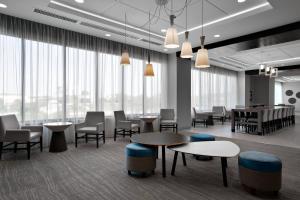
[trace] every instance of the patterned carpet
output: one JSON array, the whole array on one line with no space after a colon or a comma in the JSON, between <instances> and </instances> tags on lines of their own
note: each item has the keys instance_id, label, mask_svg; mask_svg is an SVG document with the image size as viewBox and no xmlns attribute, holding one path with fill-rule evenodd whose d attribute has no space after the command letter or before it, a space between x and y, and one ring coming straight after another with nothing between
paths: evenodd
<instances>
[{"instance_id":1,"label":"patterned carpet","mask_svg":"<svg viewBox=\"0 0 300 200\"><path fill-rule=\"evenodd\" d=\"M105 145L101 145L99 149L95 149L95 144L81 144L76 150L73 144L69 144L69 148L66 152L55 154L47 152L47 148L42 154L37 149L33 151L32 156L30 161L26 160L26 152L10 153L5 153L2 161L0 161L0 200L13 199L31 200L56 199L62 200L67 199L75 200L80 199L122 200L155 199L163 200L186 199L209 200L219 199L232 200L240 199L245 200L263 199L261 197L251 195L244 191L239 182L237 166L237 158L229 159L228 162L229 167L228 170L229 187L225 188L222 183L221 166L219 159L204 162L195 160L191 156L187 156L187 167L182 166L181 156L179 156L176 172L176 176L172 177L170 174L173 157L173 152L167 150L167 176L164 180L161 175L161 158L157 162L157 166L155 175L145 178L139 178L129 177L125 168L125 160L124 147L130 141L127 139L119 138L116 143L109 139ZM249 150L260 150L278 155L283 160L283 186L277 199L299 199L300 195L300 149L261 144L252 142L229 139L239 145L242 151Z\"/></svg>"}]
</instances>

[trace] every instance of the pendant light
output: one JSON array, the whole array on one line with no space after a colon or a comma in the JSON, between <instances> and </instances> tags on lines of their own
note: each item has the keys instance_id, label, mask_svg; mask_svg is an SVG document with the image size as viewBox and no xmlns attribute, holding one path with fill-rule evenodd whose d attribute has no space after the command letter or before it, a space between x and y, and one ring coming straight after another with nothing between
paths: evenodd
<instances>
[{"instance_id":1,"label":"pendant light","mask_svg":"<svg viewBox=\"0 0 300 200\"><path fill-rule=\"evenodd\" d=\"M195 63L195 67L198 68L206 68L210 67L209 64L208 52L207 49L204 48L205 37L203 33L203 21L204 11L203 6L204 8L203 1L203 0L202 1L202 36L200 37L201 43L201 48L198 50Z\"/></svg>"},{"instance_id":2,"label":"pendant light","mask_svg":"<svg viewBox=\"0 0 300 200\"><path fill-rule=\"evenodd\" d=\"M189 32L187 30L187 20L188 6L186 1L186 25L185 40L182 45L181 53L180 57L183 58L192 58L193 56L192 52L192 48L191 44L188 40Z\"/></svg>"},{"instance_id":3,"label":"pendant light","mask_svg":"<svg viewBox=\"0 0 300 200\"><path fill-rule=\"evenodd\" d=\"M120 64L123 65L128 65L130 64L130 60L128 51L126 47L127 47L127 31L126 33L127 25L127 17L125 12L125 27L124 31L125 39L125 48L122 49L122 52Z\"/></svg>"},{"instance_id":4,"label":"pendant light","mask_svg":"<svg viewBox=\"0 0 300 200\"><path fill-rule=\"evenodd\" d=\"M174 25L174 19L177 17L171 13L173 13L173 0L171 0L171 9L170 22L170 26L167 30L164 44L165 48L178 48L179 46L178 34L176 29Z\"/></svg>"},{"instance_id":5,"label":"pendant light","mask_svg":"<svg viewBox=\"0 0 300 200\"><path fill-rule=\"evenodd\" d=\"M150 15L150 11L149 14L149 37L148 42L149 42L148 57L148 64L147 62L146 67L144 72L144 76L150 76L150 77L154 76L153 66L150 61L150 22L151 24Z\"/></svg>"}]
</instances>

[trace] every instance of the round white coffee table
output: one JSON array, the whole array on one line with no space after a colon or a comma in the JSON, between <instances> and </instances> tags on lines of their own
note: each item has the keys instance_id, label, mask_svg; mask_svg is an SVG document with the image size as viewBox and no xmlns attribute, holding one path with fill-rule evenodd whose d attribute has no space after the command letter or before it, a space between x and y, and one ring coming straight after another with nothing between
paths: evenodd
<instances>
[{"instance_id":1,"label":"round white coffee table","mask_svg":"<svg viewBox=\"0 0 300 200\"><path fill-rule=\"evenodd\" d=\"M193 142L183 145L174 147L170 147L169 149L175 151L173 163L172 170L171 174L174 175L175 173L176 164L177 160L178 152L196 155L215 157L219 157L221 158L221 162L223 179L223 184L226 188L227 186L227 176L226 172L227 164L227 158L235 157L239 154L240 150L239 146L232 142L228 141L205 141L201 142Z\"/></svg>"},{"instance_id":2,"label":"round white coffee table","mask_svg":"<svg viewBox=\"0 0 300 200\"><path fill-rule=\"evenodd\" d=\"M49 152L62 152L67 150L67 145L64 131L70 126L73 124L70 122L53 122L51 123L45 123L44 126L48 128L48 129L52 131L52 135L49 150Z\"/></svg>"}]
</instances>

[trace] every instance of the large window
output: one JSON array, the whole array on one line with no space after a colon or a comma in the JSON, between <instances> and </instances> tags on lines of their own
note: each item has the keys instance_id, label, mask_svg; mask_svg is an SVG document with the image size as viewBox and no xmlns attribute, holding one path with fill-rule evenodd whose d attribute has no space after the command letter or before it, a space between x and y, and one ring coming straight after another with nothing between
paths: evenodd
<instances>
[{"instance_id":1,"label":"large window","mask_svg":"<svg viewBox=\"0 0 300 200\"><path fill-rule=\"evenodd\" d=\"M87 111L93 111L100 110L105 112L106 116L112 116L114 110L123 110L128 114L158 113L161 107L165 107L166 75L166 57L157 54L157 59L163 62L153 62L155 77L144 77L145 60L141 59L142 53L137 54L137 58L131 54L131 64L126 66L120 65L120 55L113 54L117 52L106 53L99 51L80 48L80 47L87 46L91 47L90 43L84 44L85 40L79 40L72 34L72 41L66 42L57 41L55 37L41 37L43 42L29 39L0 35L0 114L16 114L20 121L33 123L34 122L38 123L46 121L83 118ZM44 39L55 42L45 42Z\"/></svg>"},{"instance_id":2,"label":"large window","mask_svg":"<svg viewBox=\"0 0 300 200\"><path fill-rule=\"evenodd\" d=\"M25 121L43 120L54 119L63 119L63 47L58 45L28 40L25 40L25 60L24 91L24 106L25 104L24 117Z\"/></svg>"},{"instance_id":3,"label":"large window","mask_svg":"<svg viewBox=\"0 0 300 200\"><path fill-rule=\"evenodd\" d=\"M192 107L197 107L202 110L211 110L213 106L224 106L228 109L234 108L236 104L237 100L237 76L236 72L215 68L217 67L212 67L211 69L201 70L193 68L191 71L191 103Z\"/></svg>"},{"instance_id":4,"label":"large window","mask_svg":"<svg viewBox=\"0 0 300 200\"><path fill-rule=\"evenodd\" d=\"M71 48L66 48L66 118L79 118L84 117L87 111L91 111L96 110L96 64L95 60L96 54L94 51L90 51L81 49Z\"/></svg>"},{"instance_id":5,"label":"large window","mask_svg":"<svg viewBox=\"0 0 300 200\"><path fill-rule=\"evenodd\" d=\"M282 84L281 82L277 82L276 80L275 85L275 89L274 87L275 91L275 96L274 94L275 100L275 105L282 104L283 104L283 89Z\"/></svg>"},{"instance_id":6,"label":"large window","mask_svg":"<svg viewBox=\"0 0 300 200\"><path fill-rule=\"evenodd\" d=\"M22 74L21 63L21 39L4 35L0 35L0 114L2 115L4 114L15 113L19 119L21 117L22 99L22 87L21 78Z\"/></svg>"}]
</instances>

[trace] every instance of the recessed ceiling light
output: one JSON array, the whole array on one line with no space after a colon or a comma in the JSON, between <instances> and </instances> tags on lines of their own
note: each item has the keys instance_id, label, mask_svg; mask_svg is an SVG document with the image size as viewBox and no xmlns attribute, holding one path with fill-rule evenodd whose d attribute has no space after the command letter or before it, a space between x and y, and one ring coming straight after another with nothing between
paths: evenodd
<instances>
[{"instance_id":1,"label":"recessed ceiling light","mask_svg":"<svg viewBox=\"0 0 300 200\"><path fill-rule=\"evenodd\" d=\"M201 25L188 29L189 32L199 29L201 29L203 25L203 27L204 27L212 25L229 19L245 14L256 10L259 9L269 6L271 6L269 2L265 2L265 3L260 4L256 6L234 13L221 18L208 22L202 25ZM183 32L178 33L178 35L181 35L185 33L185 31L181 31Z\"/></svg>"},{"instance_id":2,"label":"recessed ceiling light","mask_svg":"<svg viewBox=\"0 0 300 200\"><path fill-rule=\"evenodd\" d=\"M105 36L110 37L111 35L112 34L107 34L109 33L105 34Z\"/></svg>"},{"instance_id":3,"label":"recessed ceiling light","mask_svg":"<svg viewBox=\"0 0 300 200\"><path fill-rule=\"evenodd\" d=\"M215 38L219 38L221 36L219 34L215 34L214 36Z\"/></svg>"},{"instance_id":4,"label":"recessed ceiling light","mask_svg":"<svg viewBox=\"0 0 300 200\"><path fill-rule=\"evenodd\" d=\"M238 3L242 3L246 2L246 0L237 0Z\"/></svg>"},{"instance_id":5,"label":"recessed ceiling light","mask_svg":"<svg viewBox=\"0 0 300 200\"><path fill-rule=\"evenodd\" d=\"M7 8L7 5L6 5L2 3L0 3L0 8Z\"/></svg>"},{"instance_id":6,"label":"recessed ceiling light","mask_svg":"<svg viewBox=\"0 0 300 200\"><path fill-rule=\"evenodd\" d=\"M161 32L165 33L167 30L165 29L161 29Z\"/></svg>"},{"instance_id":7,"label":"recessed ceiling light","mask_svg":"<svg viewBox=\"0 0 300 200\"><path fill-rule=\"evenodd\" d=\"M74 0L78 3L84 3L84 0Z\"/></svg>"}]
</instances>

